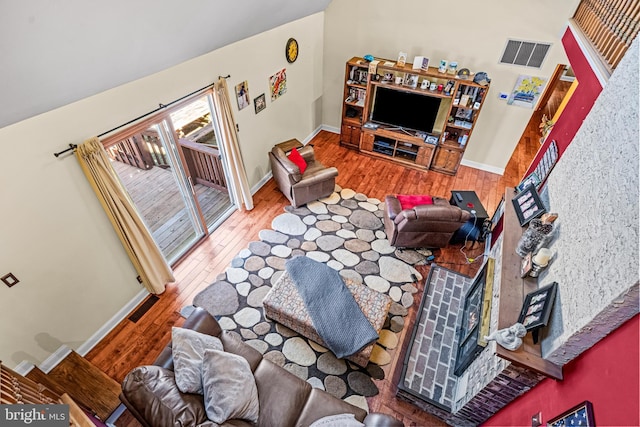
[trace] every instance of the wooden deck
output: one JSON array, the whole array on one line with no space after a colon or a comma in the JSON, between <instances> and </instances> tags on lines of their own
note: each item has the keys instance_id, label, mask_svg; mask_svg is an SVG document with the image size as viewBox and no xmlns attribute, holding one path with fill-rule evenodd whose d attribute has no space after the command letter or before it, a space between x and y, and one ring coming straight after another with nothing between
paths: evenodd
<instances>
[{"instance_id":1,"label":"wooden deck","mask_svg":"<svg viewBox=\"0 0 640 427\"><path fill-rule=\"evenodd\" d=\"M159 247L167 260L171 261L196 240L200 238L196 233L194 225L186 208L181 194L170 169L155 167L147 170L139 169L118 161L112 161L113 166L124 185ZM195 184L196 194L200 204L202 212L208 226L216 222L232 205L228 192L219 190L199 184Z\"/></svg>"}]
</instances>

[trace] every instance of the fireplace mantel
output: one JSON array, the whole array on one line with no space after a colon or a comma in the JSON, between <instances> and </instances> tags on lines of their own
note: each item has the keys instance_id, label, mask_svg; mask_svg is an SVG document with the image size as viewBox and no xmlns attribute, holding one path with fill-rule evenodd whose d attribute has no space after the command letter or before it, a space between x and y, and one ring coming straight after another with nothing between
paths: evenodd
<instances>
[{"instance_id":1,"label":"fireplace mantel","mask_svg":"<svg viewBox=\"0 0 640 427\"><path fill-rule=\"evenodd\" d=\"M511 201L515 195L515 191L511 188L507 188L505 192L505 207L503 219L503 240L501 282L498 310L498 329L507 328L517 322L522 305L527 294L538 289L537 279L528 277L522 279L520 275L521 258L516 254L515 250L524 229L521 227ZM540 343L534 344L532 334L528 333L525 337L523 345L517 351L509 351L497 345L497 355L515 364L532 370L541 374L562 381L562 367L542 358Z\"/></svg>"}]
</instances>

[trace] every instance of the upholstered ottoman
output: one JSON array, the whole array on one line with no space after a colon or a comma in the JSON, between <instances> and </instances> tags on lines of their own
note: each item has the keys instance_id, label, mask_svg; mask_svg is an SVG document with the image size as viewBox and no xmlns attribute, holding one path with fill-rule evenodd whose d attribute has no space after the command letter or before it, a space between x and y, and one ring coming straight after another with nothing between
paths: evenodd
<instances>
[{"instance_id":1,"label":"upholstered ottoman","mask_svg":"<svg viewBox=\"0 0 640 427\"><path fill-rule=\"evenodd\" d=\"M294 283L288 273L285 271L265 297L263 301L264 312L265 316L295 331L305 337L312 340L321 345L326 346L313 326L312 320L307 312L305 305ZM353 295L356 302L375 330L379 334L385 322L391 303L390 297L372 289L363 284L359 284L349 279L344 279L346 286ZM372 343L353 355L346 358L364 368L368 364L375 343ZM336 327L349 328L349 325L336 325Z\"/></svg>"}]
</instances>

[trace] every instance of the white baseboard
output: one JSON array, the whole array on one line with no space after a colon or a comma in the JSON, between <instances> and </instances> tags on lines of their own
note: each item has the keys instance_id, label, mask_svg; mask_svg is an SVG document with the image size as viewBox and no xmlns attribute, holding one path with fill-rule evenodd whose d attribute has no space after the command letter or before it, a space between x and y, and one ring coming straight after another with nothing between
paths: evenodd
<instances>
[{"instance_id":1,"label":"white baseboard","mask_svg":"<svg viewBox=\"0 0 640 427\"><path fill-rule=\"evenodd\" d=\"M269 171L262 179L251 188L251 194L254 195L265 185L268 180L272 178L272 176L273 176L271 171Z\"/></svg>"},{"instance_id":2,"label":"white baseboard","mask_svg":"<svg viewBox=\"0 0 640 427\"><path fill-rule=\"evenodd\" d=\"M322 124L319 129L322 130L323 130L337 134L340 134L340 128Z\"/></svg>"},{"instance_id":3,"label":"white baseboard","mask_svg":"<svg viewBox=\"0 0 640 427\"><path fill-rule=\"evenodd\" d=\"M143 289L135 296L113 316L87 340L75 350L79 355L84 356L104 338L114 328L134 310L150 293L145 289Z\"/></svg>"},{"instance_id":4,"label":"white baseboard","mask_svg":"<svg viewBox=\"0 0 640 427\"><path fill-rule=\"evenodd\" d=\"M460 164L466 166L473 168L500 175L503 175L505 169L472 161L463 159Z\"/></svg>"}]
</instances>

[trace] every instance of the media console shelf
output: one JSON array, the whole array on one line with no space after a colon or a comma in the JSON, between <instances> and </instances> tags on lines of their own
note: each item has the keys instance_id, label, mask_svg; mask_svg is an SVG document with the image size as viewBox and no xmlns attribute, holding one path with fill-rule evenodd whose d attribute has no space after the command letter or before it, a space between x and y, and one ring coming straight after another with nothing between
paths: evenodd
<instances>
[{"instance_id":1,"label":"media console shelf","mask_svg":"<svg viewBox=\"0 0 640 427\"><path fill-rule=\"evenodd\" d=\"M455 175L464 154L489 88L447 73L440 73L434 66L427 69L413 69L410 63L399 67L395 61L376 58L377 63L370 63L359 57L352 57L346 64L344 85L340 143L344 146L420 169L429 169L448 174ZM378 129L367 128L363 125L372 120L380 120ZM395 121L409 123L415 126L409 126ZM385 115L387 120L379 119ZM429 135L429 141L424 140Z\"/></svg>"},{"instance_id":2,"label":"media console shelf","mask_svg":"<svg viewBox=\"0 0 640 427\"><path fill-rule=\"evenodd\" d=\"M385 128L371 129L364 128L362 132L360 149L368 154L383 158L390 158L395 161L400 162L410 167L417 167L421 169L428 168L431 162L436 145L426 143L423 138L413 135L408 134L400 130L390 130Z\"/></svg>"},{"instance_id":3,"label":"media console shelf","mask_svg":"<svg viewBox=\"0 0 640 427\"><path fill-rule=\"evenodd\" d=\"M517 322L524 300L527 294L538 289L537 279L529 277L523 279L520 275L521 258L516 254L515 250L523 231L511 202L516 192L511 188L507 188L505 192L505 207L503 221L503 235L502 264L498 313L498 329L507 328ZM562 367L542 358L540 342L534 345L532 335L528 333L523 340L523 345L516 351L507 350L498 345L496 352L498 356L518 365L555 379L562 380Z\"/></svg>"}]
</instances>

